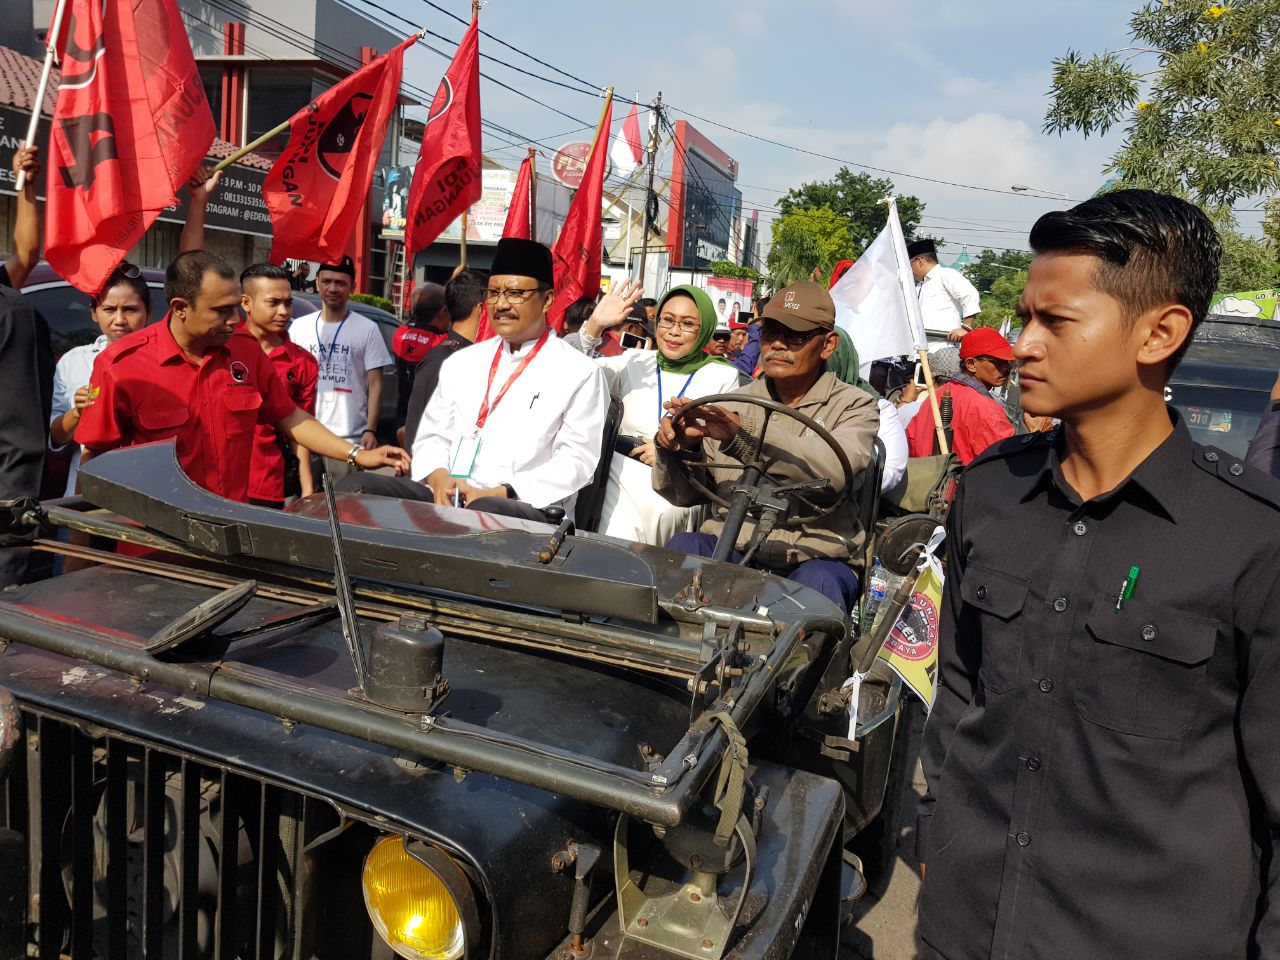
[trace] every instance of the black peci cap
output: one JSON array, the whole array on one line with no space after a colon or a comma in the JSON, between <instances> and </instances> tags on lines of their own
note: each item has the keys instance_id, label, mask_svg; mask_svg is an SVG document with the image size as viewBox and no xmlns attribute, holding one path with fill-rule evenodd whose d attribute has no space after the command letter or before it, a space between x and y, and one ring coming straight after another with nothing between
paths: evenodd
<instances>
[{"instance_id":1,"label":"black peci cap","mask_svg":"<svg viewBox=\"0 0 1280 960\"><path fill-rule=\"evenodd\" d=\"M501 238L495 249L490 274L528 277L537 280L541 286L554 287L554 275L552 255L549 248L539 242L518 238Z\"/></svg>"}]
</instances>

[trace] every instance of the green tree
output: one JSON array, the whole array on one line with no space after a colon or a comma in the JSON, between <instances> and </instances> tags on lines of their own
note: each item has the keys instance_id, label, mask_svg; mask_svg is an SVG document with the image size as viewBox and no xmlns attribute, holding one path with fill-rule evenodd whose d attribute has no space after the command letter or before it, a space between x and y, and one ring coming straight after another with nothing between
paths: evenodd
<instances>
[{"instance_id":1,"label":"green tree","mask_svg":"<svg viewBox=\"0 0 1280 960\"><path fill-rule=\"evenodd\" d=\"M1020 272L1025 274L1034 256L1028 252L1008 250L998 252L990 249L984 249L978 257L963 267L962 272L984 296L990 293L996 281L1000 279L1015 276Z\"/></svg>"},{"instance_id":2,"label":"green tree","mask_svg":"<svg viewBox=\"0 0 1280 960\"><path fill-rule=\"evenodd\" d=\"M1265 289L1280 286L1280 263L1277 259L1276 246L1272 241L1248 236L1225 225L1219 225L1219 234L1223 247L1223 251L1218 290L1230 293Z\"/></svg>"},{"instance_id":3,"label":"green tree","mask_svg":"<svg viewBox=\"0 0 1280 960\"><path fill-rule=\"evenodd\" d=\"M721 278L750 280L758 282L763 278L759 271L749 266L743 266L735 264L730 261L711 261L709 266L712 276Z\"/></svg>"},{"instance_id":4,"label":"green tree","mask_svg":"<svg viewBox=\"0 0 1280 960\"><path fill-rule=\"evenodd\" d=\"M1123 124L1126 139L1107 167L1120 186L1149 188L1190 197L1208 207L1228 206L1243 197L1276 194L1280 184L1280 0L1150 0L1129 19L1133 46L1087 57L1074 50L1055 61L1045 130L1061 134L1074 130L1092 136Z\"/></svg>"},{"instance_id":5,"label":"green tree","mask_svg":"<svg viewBox=\"0 0 1280 960\"><path fill-rule=\"evenodd\" d=\"M789 191L778 203L783 217L798 209L827 207L848 220L851 236L859 249L865 249L885 226L887 219L887 206L881 202L887 196L896 194L895 184L889 179L876 179L865 173L855 174L843 166L831 181L804 184ZM899 218L908 243L914 239L925 208L924 203L915 196L898 196L897 201Z\"/></svg>"},{"instance_id":6,"label":"green tree","mask_svg":"<svg viewBox=\"0 0 1280 960\"><path fill-rule=\"evenodd\" d=\"M1001 275L995 278L988 290L983 292L982 308L973 325L1000 328L1008 319L1015 328L1021 324L1015 313L1018 302L1026 285L1028 275L1026 269L1011 271L1000 271Z\"/></svg>"},{"instance_id":7,"label":"green tree","mask_svg":"<svg viewBox=\"0 0 1280 960\"><path fill-rule=\"evenodd\" d=\"M798 207L774 220L772 226L772 245L768 258L769 286L775 290L794 282L810 279L815 270L825 280L839 260L855 258L862 251L852 236L848 219L827 206L814 207Z\"/></svg>"}]
</instances>

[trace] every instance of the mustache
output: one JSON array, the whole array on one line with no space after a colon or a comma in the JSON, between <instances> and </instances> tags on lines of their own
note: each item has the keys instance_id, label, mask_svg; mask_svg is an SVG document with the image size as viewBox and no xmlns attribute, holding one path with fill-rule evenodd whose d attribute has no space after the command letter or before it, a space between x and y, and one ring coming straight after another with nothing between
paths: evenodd
<instances>
[{"instance_id":1,"label":"mustache","mask_svg":"<svg viewBox=\"0 0 1280 960\"><path fill-rule=\"evenodd\" d=\"M763 354L761 360L761 364L776 359L786 362L795 363L795 355L789 351L785 350L770 350Z\"/></svg>"}]
</instances>

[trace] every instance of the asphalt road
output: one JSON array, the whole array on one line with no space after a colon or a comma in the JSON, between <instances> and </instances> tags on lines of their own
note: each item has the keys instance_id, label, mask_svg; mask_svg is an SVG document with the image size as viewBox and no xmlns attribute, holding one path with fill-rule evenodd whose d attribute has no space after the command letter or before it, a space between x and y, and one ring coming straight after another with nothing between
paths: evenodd
<instances>
[{"instance_id":1,"label":"asphalt road","mask_svg":"<svg viewBox=\"0 0 1280 960\"><path fill-rule=\"evenodd\" d=\"M914 825L916 802L923 793L924 785L918 762L913 762L914 776L908 781L900 808L898 831L898 854L887 884L872 888L856 906L853 926L845 934L839 960L913 960L916 956L916 907L920 884L915 854ZM923 726L923 711L917 711L912 731L914 746L918 749Z\"/></svg>"}]
</instances>

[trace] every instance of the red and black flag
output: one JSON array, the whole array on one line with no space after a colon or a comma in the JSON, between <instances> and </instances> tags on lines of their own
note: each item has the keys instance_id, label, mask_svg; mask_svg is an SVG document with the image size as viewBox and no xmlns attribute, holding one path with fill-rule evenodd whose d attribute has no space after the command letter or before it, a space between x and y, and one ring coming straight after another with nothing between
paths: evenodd
<instances>
[{"instance_id":1,"label":"red and black flag","mask_svg":"<svg viewBox=\"0 0 1280 960\"><path fill-rule=\"evenodd\" d=\"M547 318L558 334L563 329L565 310L579 299L599 296L603 245L603 225L602 214L603 182L607 170L608 138L612 113L612 87L608 96L580 187L574 196L565 221L552 251L554 263L555 295Z\"/></svg>"},{"instance_id":2,"label":"red and black flag","mask_svg":"<svg viewBox=\"0 0 1280 960\"><path fill-rule=\"evenodd\" d=\"M277 264L287 258L331 262L343 256L364 207L390 119L398 100L405 50L419 38L415 35L345 79L306 106L290 119L290 141L264 181L263 194L273 225L273 242L269 259Z\"/></svg>"},{"instance_id":3,"label":"red and black flag","mask_svg":"<svg viewBox=\"0 0 1280 960\"><path fill-rule=\"evenodd\" d=\"M519 169L502 235L504 238L511 237L525 239L536 239L531 236L530 216L532 165L532 155L523 160Z\"/></svg>"},{"instance_id":4,"label":"red and black flag","mask_svg":"<svg viewBox=\"0 0 1280 960\"><path fill-rule=\"evenodd\" d=\"M405 244L408 255L428 246L471 205L480 199L482 189L479 68L478 59L478 19L474 18L439 86L431 106L408 200Z\"/></svg>"},{"instance_id":5,"label":"red and black flag","mask_svg":"<svg viewBox=\"0 0 1280 960\"><path fill-rule=\"evenodd\" d=\"M94 294L203 161L215 135L214 122L175 0L69 0L58 42L62 71L50 137L46 218L46 260L78 289Z\"/></svg>"}]
</instances>

